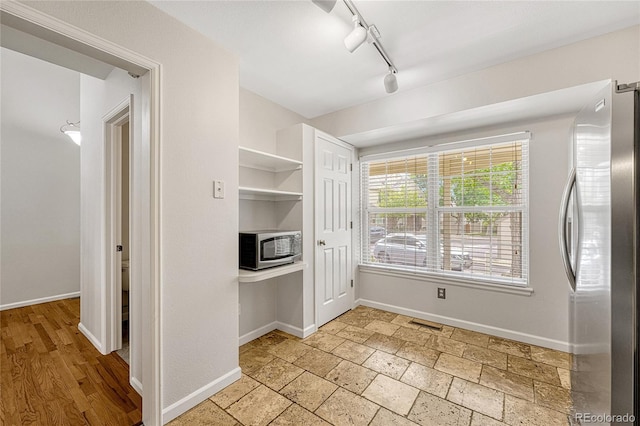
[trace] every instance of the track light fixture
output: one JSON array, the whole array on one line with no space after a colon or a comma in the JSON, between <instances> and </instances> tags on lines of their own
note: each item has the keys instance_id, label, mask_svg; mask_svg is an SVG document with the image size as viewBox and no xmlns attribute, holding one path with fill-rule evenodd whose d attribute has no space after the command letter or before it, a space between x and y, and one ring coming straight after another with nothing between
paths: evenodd
<instances>
[{"instance_id":1,"label":"track light fixture","mask_svg":"<svg viewBox=\"0 0 640 426\"><path fill-rule=\"evenodd\" d=\"M361 45L364 43L367 38L367 30L361 24L357 16L353 15L352 19L354 23L354 29L347 36L344 40L345 47L352 53Z\"/></svg>"},{"instance_id":2,"label":"track light fixture","mask_svg":"<svg viewBox=\"0 0 640 426\"><path fill-rule=\"evenodd\" d=\"M79 146L81 145L80 121L73 123L67 120L65 124L60 127L60 131L65 134L75 143Z\"/></svg>"},{"instance_id":3,"label":"track light fixture","mask_svg":"<svg viewBox=\"0 0 640 426\"><path fill-rule=\"evenodd\" d=\"M347 36L344 40L345 47L351 52L353 52L368 39L370 44L374 46L389 68L389 72L384 78L384 85L387 93L393 93L398 90L398 85L396 75L398 71L380 41L380 33L374 25L368 25L354 4L352 0L342 0L351 13L354 24L354 29ZM332 10L335 4L336 0L312 0L312 2L323 10L328 13Z\"/></svg>"},{"instance_id":4,"label":"track light fixture","mask_svg":"<svg viewBox=\"0 0 640 426\"><path fill-rule=\"evenodd\" d=\"M330 13L335 5L337 0L312 0L313 3L327 13Z\"/></svg>"},{"instance_id":5,"label":"track light fixture","mask_svg":"<svg viewBox=\"0 0 640 426\"><path fill-rule=\"evenodd\" d=\"M397 91L398 89L398 85L397 80L395 74L398 71L394 71L390 66L388 74L384 77L384 83L385 89L387 93L393 93Z\"/></svg>"}]
</instances>

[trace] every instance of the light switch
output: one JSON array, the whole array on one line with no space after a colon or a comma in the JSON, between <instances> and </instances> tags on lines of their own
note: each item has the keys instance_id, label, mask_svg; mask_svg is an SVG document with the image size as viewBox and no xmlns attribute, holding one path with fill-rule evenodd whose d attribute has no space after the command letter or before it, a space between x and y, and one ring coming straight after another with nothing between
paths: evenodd
<instances>
[{"instance_id":1,"label":"light switch","mask_svg":"<svg viewBox=\"0 0 640 426\"><path fill-rule=\"evenodd\" d=\"M220 199L224 198L224 183L225 182L216 180L215 182L214 180L214 192L213 194L214 198Z\"/></svg>"}]
</instances>

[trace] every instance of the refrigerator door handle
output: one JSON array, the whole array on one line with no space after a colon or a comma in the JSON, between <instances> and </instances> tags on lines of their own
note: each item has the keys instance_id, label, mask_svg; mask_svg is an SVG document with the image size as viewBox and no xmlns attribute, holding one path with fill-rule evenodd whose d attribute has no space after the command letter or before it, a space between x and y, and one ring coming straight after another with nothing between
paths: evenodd
<instances>
[{"instance_id":1,"label":"refrigerator door handle","mask_svg":"<svg viewBox=\"0 0 640 426\"><path fill-rule=\"evenodd\" d=\"M559 233L560 249L566 274L569 281L569 285L574 293L576 290L576 274L571 264L567 236L567 217L571 195L572 192L576 184L576 171L574 166L571 172L567 183L563 193L560 213L559 226Z\"/></svg>"}]
</instances>

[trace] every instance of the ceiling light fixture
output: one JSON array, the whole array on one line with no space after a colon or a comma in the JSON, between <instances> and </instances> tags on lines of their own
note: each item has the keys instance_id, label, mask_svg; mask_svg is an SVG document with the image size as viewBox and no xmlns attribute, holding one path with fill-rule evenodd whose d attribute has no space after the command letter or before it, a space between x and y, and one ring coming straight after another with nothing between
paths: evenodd
<instances>
[{"instance_id":1,"label":"ceiling light fixture","mask_svg":"<svg viewBox=\"0 0 640 426\"><path fill-rule=\"evenodd\" d=\"M388 74L384 77L384 83L385 89L387 93L393 93L397 91L398 90L398 86L397 79L395 75L396 71L392 70L390 66Z\"/></svg>"},{"instance_id":2,"label":"ceiling light fixture","mask_svg":"<svg viewBox=\"0 0 640 426\"><path fill-rule=\"evenodd\" d=\"M344 40L345 47L352 53L361 45L364 43L367 38L368 31L361 24L357 16L353 15L352 19L354 23L354 28L347 36Z\"/></svg>"},{"instance_id":3,"label":"ceiling light fixture","mask_svg":"<svg viewBox=\"0 0 640 426\"><path fill-rule=\"evenodd\" d=\"M398 85L396 75L398 71L380 41L380 34L377 28L373 25L368 25L354 4L352 0L342 0L351 13L354 24L354 28L350 34L343 40L346 47L350 52L354 52L367 39L376 49L388 66L389 72L384 78L384 85L387 93L393 93L398 90ZM336 0L312 0L313 3L328 13L332 10L335 4Z\"/></svg>"},{"instance_id":4,"label":"ceiling light fixture","mask_svg":"<svg viewBox=\"0 0 640 426\"><path fill-rule=\"evenodd\" d=\"M337 0L312 0L313 3L317 6L323 10L328 13L330 13L335 5Z\"/></svg>"},{"instance_id":5,"label":"ceiling light fixture","mask_svg":"<svg viewBox=\"0 0 640 426\"><path fill-rule=\"evenodd\" d=\"M65 134L75 143L79 146L81 145L80 121L73 123L67 120L65 125L60 127L60 131Z\"/></svg>"}]
</instances>

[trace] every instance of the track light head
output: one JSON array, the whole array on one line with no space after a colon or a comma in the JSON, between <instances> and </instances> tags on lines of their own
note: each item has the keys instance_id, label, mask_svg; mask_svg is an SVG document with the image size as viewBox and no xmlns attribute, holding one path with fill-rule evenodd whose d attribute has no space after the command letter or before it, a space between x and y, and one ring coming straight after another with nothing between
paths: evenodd
<instances>
[{"instance_id":1,"label":"track light head","mask_svg":"<svg viewBox=\"0 0 640 426\"><path fill-rule=\"evenodd\" d=\"M389 73L384 77L384 83L385 89L387 93L393 93L397 91L398 89L398 85L396 76L392 69L389 69Z\"/></svg>"},{"instance_id":2,"label":"track light head","mask_svg":"<svg viewBox=\"0 0 640 426\"><path fill-rule=\"evenodd\" d=\"M313 3L327 13L330 13L334 7L336 3L336 0L312 0Z\"/></svg>"},{"instance_id":3,"label":"track light head","mask_svg":"<svg viewBox=\"0 0 640 426\"><path fill-rule=\"evenodd\" d=\"M361 45L362 45L367 38L367 30L360 23L359 19L354 14L353 18L354 24L354 28L347 36L344 40L345 47L352 53Z\"/></svg>"}]
</instances>

